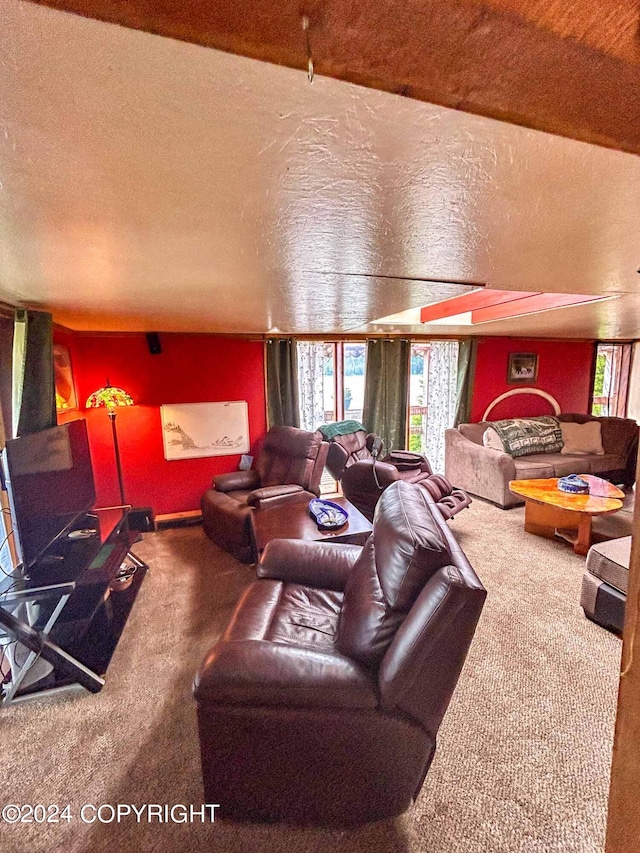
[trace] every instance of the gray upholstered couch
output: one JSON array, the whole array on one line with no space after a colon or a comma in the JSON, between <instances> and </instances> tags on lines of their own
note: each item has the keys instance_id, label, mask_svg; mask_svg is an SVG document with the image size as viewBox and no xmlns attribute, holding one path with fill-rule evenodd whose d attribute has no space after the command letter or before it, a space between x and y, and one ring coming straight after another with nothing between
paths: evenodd
<instances>
[{"instance_id":1,"label":"gray upholstered couch","mask_svg":"<svg viewBox=\"0 0 640 853\"><path fill-rule=\"evenodd\" d=\"M609 417L597 418L580 414L560 414L559 421L582 423L597 419L601 424L601 433L604 455L567 455L558 453L538 453L513 458L505 453L483 446L483 434L490 424L486 422L462 424L445 432L446 457L445 462L445 476L458 487L506 508L524 503L523 499L511 493L508 485L510 480L559 477L574 473L590 473L620 484L630 485L634 482L638 444L638 426L635 420Z\"/></svg>"}]
</instances>

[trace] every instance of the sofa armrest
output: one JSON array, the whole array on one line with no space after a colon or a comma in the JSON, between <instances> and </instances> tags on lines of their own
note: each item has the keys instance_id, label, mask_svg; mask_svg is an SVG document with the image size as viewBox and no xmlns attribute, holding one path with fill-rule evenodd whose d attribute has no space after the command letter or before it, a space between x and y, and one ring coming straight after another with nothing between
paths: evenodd
<instances>
[{"instance_id":1,"label":"sofa armrest","mask_svg":"<svg viewBox=\"0 0 640 853\"><path fill-rule=\"evenodd\" d=\"M262 502L271 500L277 498L285 497L306 492L301 485L289 484L287 485L277 485L259 488L252 491L247 498L247 502L249 506L259 507Z\"/></svg>"},{"instance_id":2,"label":"sofa armrest","mask_svg":"<svg viewBox=\"0 0 640 853\"><path fill-rule=\"evenodd\" d=\"M485 447L470 440L461 434L457 428L445 429L445 475L452 485L482 497L503 507L514 505L517 501L511 494L508 487L509 481L517 478L514 460L508 454Z\"/></svg>"},{"instance_id":3,"label":"sofa armrest","mask_svg":"<svg viewBox=\"0 0 640 853\"><path fill-rule=\"evenodd\" d=\"M377 686L367 671L355 662L340 654L260 640L238 640L219 643L213 647L203 662L196 676L194 690L197 701L222 705L253 705L268 706L373 709L378 706Z\"/></svg>"},{"instance_id":4,"label":"sofa armrest","mask_svg":"<svg viewBox=\"0 0 640 853\"><path fill-rule=\"evenodd\" d=\"M269 578L327 589L342 591L354 565L362 550L361 546L326 542L282 539L275 539L268 543L264 550L256 569L258 578Z\"/></svg>"},{"instance_id":5,"label":"sofa armrest","mask_svg":"<svg viewBox=\"0 0 640 853\"><path fill-rule=\"evenodd\" d=\"M259 484L259 476L256 470L249 469L218 475L213 478L213 487L216 491L225 492L255 489Z\"/></svg>"}]
</instances>

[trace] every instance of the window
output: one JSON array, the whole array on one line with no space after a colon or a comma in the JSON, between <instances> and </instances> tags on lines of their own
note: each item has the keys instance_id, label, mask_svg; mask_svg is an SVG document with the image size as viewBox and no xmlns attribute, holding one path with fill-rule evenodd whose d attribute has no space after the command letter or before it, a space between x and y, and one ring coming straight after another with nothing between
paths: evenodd
<instances>
[{"instance_id":1,"label":"window","mask_svg":"<svg viewBox=\"0 0 640 853\"><path fill-rule=\"evenodd\" d=\"M343 400L343 417L361 422L363 413L366 357L366 342L360 343L342 343L341 348L342 352Z\"/></svg>"},{"instance_id":2,"label":"window","mask_svg":"<svg viewBox=\"0 0 640 853\"><path fill-rule=\"evenodd\" d=\"M426 454L435 473L444 473L444 430L454 425L456 405L458 354L459 345L457 341L430 341L411 344L409 406L409 450Z\"/></svg>"},{"instance_id":3,"label":"window","mask_svg":"<svg viewBox=\"0 0 640 853\"><path fill-rule=\"evenodd\" d=\"M301 429L314 430L322 424L345 419L351 419L362 422L366 365L366 342L297 341L297 350ZM444 473L444 430L453 425L456 407L457 369L459 345L457 341L427 341L411 343L409 395L409 426L408 449L427 455L435 472Z\"/></svg>"},{"instance_id":4,"label":"window","mask_svg":"<svg viewBox=\"0 0 640 853\"><path fill-rule=\"evenodd\" d=\"M366 355L366 342L349 342L297 341L297 349L301 428L314 431L321 424L346 419L361 421L364 402L364 386Z\"/></svg>"},{"instance_id":5,"label":"window","mask_svg":"<svg viewBox=\"0 0 640 853\"><path fill-rule=\"evenodd\" d=\"M630 344L606 343L608 344L597 344L592 402L592 414L596 416L615 416L626 417L629 374L632 348Z\"/></svg>"},{"instance_id":6,"label":"window","mask_svg":"<svg viewBox=\"0 0 640 853\"><path fill-rule=\"evenodd\" d=\"M409 450L424 453L426 446L427 422L428 409L426 403L426 393L428 386L428 374L429 358L431 347L431 343L413 343L411 347L410 365L409 416Z\"/></svg>"},{"instance_id":7,"label":"window","mask_svg":"<svg viewBox=\"0 0 640 853\"><path fill-rule=\"evenodd\" d=\"M361 422L364 402L364 388L366 353L366 342L349 342L297 341L298 378L301 428L312 431L322 424L345 419L352 419ZM337 483L325 469L321 482L321 494L336 493Z\"/></svg>"},{"instance_id":8,"label":"window","mask_svg":"<svg viewBox=\"0 0 640 853\"><path fill-rule=\"evenodd\" d=\"M303 430L315 431L319 425L336 420L335 358L334 344L311 341L297 341L298 381L300 413L300 425Z\"/></svg>"}]
</instances>

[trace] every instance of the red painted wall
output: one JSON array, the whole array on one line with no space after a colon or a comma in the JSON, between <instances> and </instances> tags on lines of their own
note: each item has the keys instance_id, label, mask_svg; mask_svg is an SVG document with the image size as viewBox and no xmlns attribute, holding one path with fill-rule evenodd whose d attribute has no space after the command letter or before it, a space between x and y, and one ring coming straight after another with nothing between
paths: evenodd
<instances>
[{"instance_id":1,"label":"red painted wall","mask_svg":"<svg viewBox=\"0 0 640 853\"><path fill-rule=\"evenodd\" d=\"M589 404L593 343L587 342L530 340L509 338L489 338L479 340L472 407L472 422L480 421L486 408L496 397L505 392L520 387L516 384L506 384L509 353L522 352L538 354L538 375L536 383L523 383L523 387L534 387L550 394L559 402L562 412L587 413ZM541 397L530 395L517 395L498 404L488 416L492 420L509 417L548 414L554 413L551 405Z\"/></svg>"},{"instance_id":2,"label":"red painted wall","mask_svg":"<svg viewBox=\"0 0 640 853\"><path fill-rule=\"evenodd\" d=\"M210 486L213 475L238 469L239 455L171 461L164 460L160 413L160 404L246 400L248 405L251 454L255 453L266 431L266 409L262 342L203 335L161 334L162 353L150 355L145 334L99 335L61 332L56 333L56 341L69 347L80 410L59 416L60 421L79 416L87 419L99 507L120 503L110 422L105 409L84 409L84 403L90 394L107 382L122 387L133 397L135 406L117 409L117 428L127 502L137 506L152 506L156 514L198 509L203 491Z\"/></svg>"},{"instance_id":3,"label":"red painted wall","mask_svg":"<svg viewBox=\"0 0 640 853\"><path fill-rule=\"evenodd\" d=\"M256 341L203 335L161 334L162 354L150 355L145 334L100 335L57 331L55 339L69 348L80 409L58 417L63 420L80 416L87 418L99 505L117 504L119 500L110 422L104 409L86 410L83 405L89 395L108 380L128 390L136 405L118 410L117 423L127 500L135 506L152 506L156 514L197 509L202 494L215 474L237 469L239 455L167 462L164 458L160 416L160 404L244 400L248 403L251 452L254 456L266 431L266 402L264 388L263 343ZM508 357L510 352L536 352L539 357L538 379L534 386L555 396L564 412L586 412L588 407L593 346L591 342L542 341L505 338L488 338L479 340L471 420L478 421L489 403L503 392L520 386L506 384ZM551 407L542 398L520 395L497 405L490 418L551 413Z\"/></svg>"}]
</instances>

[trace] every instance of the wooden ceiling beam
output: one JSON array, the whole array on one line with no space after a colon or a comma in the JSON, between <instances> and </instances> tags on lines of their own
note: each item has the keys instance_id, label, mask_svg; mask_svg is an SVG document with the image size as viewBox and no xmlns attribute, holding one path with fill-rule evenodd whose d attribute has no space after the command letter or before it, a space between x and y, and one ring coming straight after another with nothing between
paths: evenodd
<instances>
[{"instance_id":1,"label":"wooden ceiling beam","mask_svg":"<svg viewBox=\"0 0 640 853\"><path fill-rule=\"evenodd\" d=\"M310 18L309 37L315 73L623 151L640 154L640 49L637 4L618 0L491 0L359 0L218 0L210 3L176 0L30 0L46 6L249 57L301 69L307 68L306 42L302 27L303 14Z\"/></svg>"}]
</instances>

